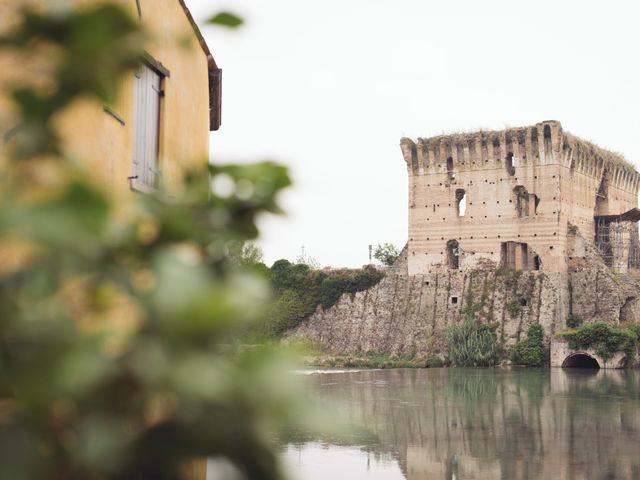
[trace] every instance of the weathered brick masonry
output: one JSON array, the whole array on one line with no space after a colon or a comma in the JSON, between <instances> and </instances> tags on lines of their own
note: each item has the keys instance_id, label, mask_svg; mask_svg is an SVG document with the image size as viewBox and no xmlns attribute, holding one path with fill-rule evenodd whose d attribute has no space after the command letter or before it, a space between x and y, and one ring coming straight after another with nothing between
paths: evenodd
<instances>
[{"instance_id":1,"label":"weathered brick masonry","mask_svg":"<svg viewBox=\"0 0 640 480\"><path fill-rule=\"evenodd\" d=\"M442 352L445 327L470 315L483 322L497 323L498 339L508 348L521 338L531 323L540 322L548 335L565 327L568 315L579 315L587 322L602 320L614 323L640 320L640 285L634 277L639 259L637 222L640 218L637 202L640 176L622 157L563 132L560 122L548 121L533 126L494 132L450 135L415 141L402 138L401 147L409 178L409 240L399 260L376 287L354 295L344 295L335 306L325 311L321 307L290 334L310 336L339 353L374 352L421 356Z\"/></svg>"}]
</instances>

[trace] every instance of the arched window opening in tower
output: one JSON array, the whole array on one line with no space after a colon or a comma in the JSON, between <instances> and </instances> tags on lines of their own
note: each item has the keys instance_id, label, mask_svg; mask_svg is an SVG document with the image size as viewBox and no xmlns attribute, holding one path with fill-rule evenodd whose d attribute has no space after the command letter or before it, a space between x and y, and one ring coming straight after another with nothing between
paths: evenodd
<instances>
[{"instance_id":1,"label":"arched window opening in tower","mask_svg":"<svg viewBox=\"0 0 640 480\"><path fill-rule=\"evenodd\" d=\"M515 171L514 154L511 152L509 152L506 157L505 162L505 168L507 172L510 176L514 176L515 175Z\"/></svg>"},{"instance_id":2,"label":"arched window opening in tower","mask_svg":"<svg viewBox=\"0 0 640 480\"><path fill-rule=\"evenodd\" d=\"M456 198L457 216L461 217L465 216L466 211L467 203L466 193L464 189L457 189L455 193Z\"/></svg>"},{"instance_id":3,"label":"arched window opening in tower","mask_svg":"<svg viewBox=\"0 0 640 480\"><path fill-rule=\"evenodd\" d=\"M447 259L449 268L454 269L459 269L460 261L460 251L459 244L457 240L449 240L447 243Z\"/></svg>"}]
</instances>

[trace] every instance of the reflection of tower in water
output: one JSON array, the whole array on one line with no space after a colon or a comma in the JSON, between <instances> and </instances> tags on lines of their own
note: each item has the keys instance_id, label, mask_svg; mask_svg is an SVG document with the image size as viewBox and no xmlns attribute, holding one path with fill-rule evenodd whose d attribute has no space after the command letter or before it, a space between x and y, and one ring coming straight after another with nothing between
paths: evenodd
<instances>
[{"instance_id":1,"label":"reflection of tower in water","mask_svg":"<svg viewBox=\"0 0 640 480\"><path fill-rule=\"evenodd\" d=\"M458 480L458 459L456 454L453 454L447 464L446 480Z\"/></svg>"},{"instance_id":2,"label":"reflection of tower in water","mask_svg":"<svg viewBox=\"0 0 640 480\"><path fill-rule=\"evenodd\" d=\"M345 424L364 426L378 441L361 454L367 455L367 469L376 470L368 459L372 452L391 453L397 458L407 480L486 478L558 479L593 478L634 479L632 471L640 471L637 446L640 441L640 416L634 403L640 394L640 373L632 371L602 371L589 375L575 375L561 370L431 369L417 371L395 370L323 375L318 391L323 403L331 405L344 416L339 420ZM612 459L603 465L602 458Z\"/></svg>"}]
</instances>

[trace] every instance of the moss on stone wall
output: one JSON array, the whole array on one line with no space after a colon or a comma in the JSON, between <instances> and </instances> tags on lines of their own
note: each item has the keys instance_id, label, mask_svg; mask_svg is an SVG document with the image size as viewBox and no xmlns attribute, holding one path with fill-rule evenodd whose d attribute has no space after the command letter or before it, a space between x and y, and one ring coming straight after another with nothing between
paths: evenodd
<instances>
[{"instance_id":1,"label":"moss on stone wall","mask_svg":"<svg viewBox=\"0 0 640 480\"><path fill-rule=\"evenodd\" d=\"M518 301L510 301L510 302L506 304L506 308L511 318L515 318L519 317L522 312L522 307Z\"/></svg>"},{"instance_id":2,"label":"moss on stone wall","mask_svg":"<svg viewBox=\"0 0 640 480\"><path fill-rule=\"evenodd\" d=\"M624 352L627 360L627 365L632 365L634 360L640 335L640 325L626 325L614 327L602 322L595 323L581 326L577 328L563 331L557 333L557 337L568 341L570 348L575 350L588 349L592 349L606 361L614 356L615 352Z\"/></svg>"}]
</instances>

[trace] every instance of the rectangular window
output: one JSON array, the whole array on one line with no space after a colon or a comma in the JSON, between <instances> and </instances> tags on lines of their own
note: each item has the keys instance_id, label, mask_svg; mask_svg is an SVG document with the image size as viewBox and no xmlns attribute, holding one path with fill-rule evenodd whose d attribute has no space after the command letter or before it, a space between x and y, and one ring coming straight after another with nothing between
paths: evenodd
<instances>
[{"instance_id":1,"label":"rectangular window","mask_svg":"<svg viewBox=\"0 0 640 480\"><path fill-rule=\"evenodd\" d=\"M509 270L529 270L529 247L527 243L513 242L503 242L501 245L501 262L503 267Z\"/></svg>"},{"instance_id":2,"label":"rectangular window","mask_svg":"<svg viewBox=\"0 0 640 480\"><path fill-rule=\"evenodd\" d=\"M133 125L133 170L132 174L134 187L149 188L156 188L158 183L159 167L158 157L159 153L160 119L160 102L162 94L163 75L147 64L142 64L135 75Z\"/></svg>"}]
</instances>

